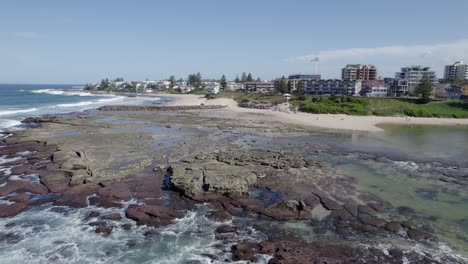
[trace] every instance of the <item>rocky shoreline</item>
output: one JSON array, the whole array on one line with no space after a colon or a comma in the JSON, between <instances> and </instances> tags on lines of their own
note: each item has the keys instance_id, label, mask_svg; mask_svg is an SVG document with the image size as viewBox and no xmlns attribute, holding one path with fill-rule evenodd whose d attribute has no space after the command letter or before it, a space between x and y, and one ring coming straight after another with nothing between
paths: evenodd
<instances>
[{"instance_id":1,"label":"rocky shoreline","mask_svg":"<svg viewBox=\"0 0 468 264\"><path fill-rule=\"evenodd\" d=\"M133 220L139 225L158 227L170 225L176 219L182 218L197 204L210 203L214 210L205 216L213 221L226 223L216 230L216 238L221 241L229 242L230 236L240 230L231 220L244 218L257 219L263 221L311 221L320 228L333 232L343 239L362 237L370 239L389 236L422 242L438 240L427 227L395 219L381 218L381 214L392 208L392 204L374 195L359 192L354 186L353 179L338 174L318 161L291 152L254 148L230 143L223 149L216 149L206 145L205 151L189 150L192 145L187 142L171 148L176 156L179 148L188 155L171 158L165 155L162 159L154 158L155 162L140 163L138 169L131 167L133 172L121 171L122 175L100 175L94 154L88 150L43 140L32 140L30 136L19 132L15 134L4 133L0 155L3 159L0 174L0 194L7 202L0 204L0 217L12 217L34 206L45 203L76 208L91 206L106 208L125 208L125 218ZM271 255L270 263L345 263L369 261L391 263L400 263L405 253L402 249L392 248L387 255L380 251L330 243L309 243L296 238L275 239L273 235L269 240L257 243L236 242L232 249L232 260L258 261L260 255ZM101 215L96 211L88 216L98 220L89 224L95 228L95 232L104 236L110 236L115 229L127 229L132 227L127 224L119 224L122 215ZM24 120L39 125L38 131L60 130L71 123L57 118L50 117ZM169 111L190 110L191 107L138 107L110 106L99 109L105 111ZM411 252L415 260L430 263L443 263ZM219 109L223 106L198 106L192 109ZM189 119L193 116L182 116L180 122ZM212 255L213 260L225 262ZM104 144L94 140L91 144ZM126 206L132 199L137 201ZM112 225L103 220L112 220ZM77 142L84 143L79 137ZM316 219L323 214L322 220ZM167 125L165 129L173 129Z\"/></svg>"}]
</instances>

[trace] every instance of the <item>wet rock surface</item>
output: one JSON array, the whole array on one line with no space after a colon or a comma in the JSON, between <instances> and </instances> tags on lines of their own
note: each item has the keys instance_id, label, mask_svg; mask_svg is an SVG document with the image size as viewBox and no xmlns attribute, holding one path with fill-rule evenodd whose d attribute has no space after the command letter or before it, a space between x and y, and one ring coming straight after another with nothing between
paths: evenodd
<instances>
[{"instance_id":1,"label":"wet rock surface","mask_svg":"<svg viewBox=\"0 0 468 264\"><path fill-rule=\"evenodd\" d=\"M42 139L36 142L7 139L7 147L0 149L0 155L5 155L9 158L20 157L19 152L31 151L20 160L11 161L2 165L12 166L11 173L25 181L11 181L4 171L0 171L0 178L5 178L0 191L12 204L0 204L0 217L10 217L27 210L31 197L38 195L57 194L54 205L77 207L125 208L125 215L93 212L86 216L96 233L106 236L112 234L115 228L130 230L133 224L123 223L128 218L140 225L159 227L172 224L175 220L183 217L195 204L209 203L215 209L204 216L220 225L215 231L215 237L224 243L232 243L229 237L237 234L243 230L235 225L236 221L247 217L256 221L283 222L292 223L308 221L310 230L316 230L318 235L333 232L345 240L359 238L372 239L389 236L423 242L435 239L433 231L417 225L405 223L400 218L383 220L382 215L392 209L392 204L376 196L356 190L354 179L338 174L335 170L312 158L307 158L291 148L291 152L274 150L274 144L268 143L266 148L255 148L252 140L247 143L239 143L239 139L228 138L221 145L209 142L220 140L220 133L205 141L194 137L190 140L178 139L175 125L160 125L150 137L132 127L133 142L123 137L112 138L118 129L111 128L108 133L104 125L93 123L92 133L61 141L60 146ZM271 239L262 243L238 243L232 250L234 260L258 261L260 253L272 256L270 263L346 263L359 262L362 258L382 263L400 263L392 258L401 260L404 254L398 250L389 250L389 255L383 256L381 252L336 245L307 243L289 234L270 229L264 232L270 237L284 238L280 241ZM49 138L50 132L63 126L75 126L56 118L29 120L44 125ZM152 140L164 134L175 134L176 143L167 144L167 149L154 144ZM399 211L412 217L415 213L406 208L396 208L392 215ZM112 147L116 141L125 141L125 148ZM32 181L27 181L27 175L39 175ZM435 196L435 194L422 190L418 194ZM169 189L164 187L164 179L168 179ZM128 111L153 111L136 108ZM158 236L157 231L146 236ZM424 263L427 259L417 259ZM260 224L256 229L263 230Z\"/></svg>"}]
</instances>

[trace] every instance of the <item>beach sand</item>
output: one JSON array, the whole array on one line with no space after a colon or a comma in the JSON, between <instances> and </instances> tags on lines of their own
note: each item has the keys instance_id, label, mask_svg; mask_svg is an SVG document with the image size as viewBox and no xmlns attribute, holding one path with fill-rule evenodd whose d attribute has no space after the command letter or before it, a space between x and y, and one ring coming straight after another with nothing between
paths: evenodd
<instances>
[{"instance_id":1,"label":"beach sand","mask_svg":"<svg viewBox=\"0 0 468 264\"><path fill-rule=\"evenodd\" d=\"M296 125L318 127L322 128L371 132L384 131L376 125L380 124L398 124L421 125L468 125L468 119L442 118L427 118L405 117L362 116L353 116L341 114L314 114L299 112L295 113L289 110L285 104L281 105L276 110L266 110L243 108L238 107L236 102L232 99L228 98L220 98L208 100L203 95L183 94L158 94L162 96L172 99L168 105L198 105L202 104L209 105L226 105L227 109L219 110L226 112L222 116L226 118L253 119L268 121L274 121Z\"/></svg>"}]
</instances>

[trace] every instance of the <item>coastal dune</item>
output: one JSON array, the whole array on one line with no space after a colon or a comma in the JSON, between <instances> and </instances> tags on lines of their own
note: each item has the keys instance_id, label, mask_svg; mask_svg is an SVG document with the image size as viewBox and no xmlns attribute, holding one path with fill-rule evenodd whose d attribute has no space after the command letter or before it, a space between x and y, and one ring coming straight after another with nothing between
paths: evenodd
<instances>
[{"instance_id":1,"label":"coastal dune","mask_svg":"<svg viewBox=\"0 0 468 264\"><path fill-rule=\"evenodd\" d=\"M223 111L222 117L229 118L233 118L281 122L287 124L334 129L370 132L378 132L384 130L376 126L380 124L426 125L468 125L468 119L442 118L422 118L398 116L393 117L375 116L353 116L341 114L314 114L290 111L286 104L282 104L276 108L267 110L259 109L244 108L238 107L237 102L229 98L208 99L201 95L181 94L159 94L159 96L163 96L172 100L166 105L174 106L211 105L222 105L227 107Z\"/></svg>"}]
</instances>

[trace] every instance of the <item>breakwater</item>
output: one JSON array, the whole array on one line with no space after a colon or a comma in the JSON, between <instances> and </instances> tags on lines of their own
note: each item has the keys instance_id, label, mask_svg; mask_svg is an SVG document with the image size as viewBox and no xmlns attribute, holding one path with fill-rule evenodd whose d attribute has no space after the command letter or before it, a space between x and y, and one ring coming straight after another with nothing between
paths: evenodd
<instances>
[{"instance_id":1,"label":"breakwater","mask_svg":"<svg viewBox=\"0 0 468 264\"><path fill-rule=\"evenodd\" d=\"M160 112L165 111L173 111L194 110L207 110L222 109L227 107L228 106L220 105L199 105L177 106L140 106L120 105L108 105L100 107L99 106L98 110L105 111L156 111Z\"/></svg>"}]
</instances>

